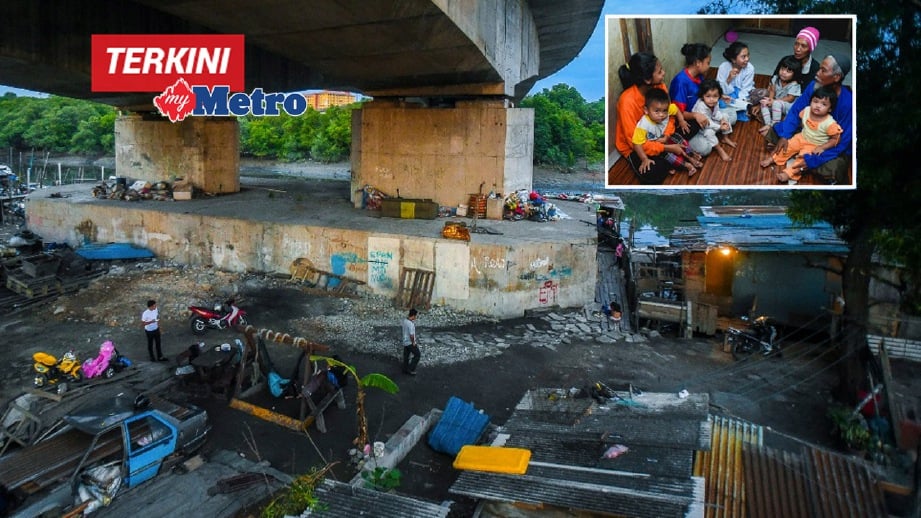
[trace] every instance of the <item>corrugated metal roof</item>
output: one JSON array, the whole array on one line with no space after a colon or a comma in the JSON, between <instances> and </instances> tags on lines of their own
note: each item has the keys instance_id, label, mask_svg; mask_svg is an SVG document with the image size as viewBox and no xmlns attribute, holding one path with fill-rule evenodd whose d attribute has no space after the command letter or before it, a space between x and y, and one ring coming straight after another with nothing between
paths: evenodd
<instances>
[{"instance_id":1,"label":"corrugated metal roof","mask_svg":"<svg viewBox=\"0 0 921 518\"><path fill-rule=\"evenodd\" d=\"M803 452L805 471L804 475L808 483L812 515L817 518L840 518L844 517L865 518L882 518L888 516L882 490L876 478L862 461L856 458L812 447L804 447Z\"/></svg>"},{"instance_id":2,"label":"corrugated metal roof","mask_svg":"<svg viewBox=\"0 0 921 518\"><path fill-rule=\"evenodd\" d=\"M495 501L512 502L541 507L552 506L558 508L601 513L607 515L658 518L702 515L704 479L689 477L683 480L667 477L645 477L628 474L621 474L600 469L585 471L565 466L529 467L528 474L519 476L477 472L463 472L451 488L451 493Z\"/></svg>"},{"instance_id":3,"label":"corrugated metal roof","mask_svg":"<svg viewBox=\"0 0 921 518\"><path fill-rule=\"evenodd\" d=\"M415 518L444 518L448 516L449 507L415 498L358 487L328 479L324 479L323 483L316 488L315 495L321 505L315 510L306 510L300 517L349 518L362 517Z\"/></svg>"},{"instance_id":4,"label":"corrugated metal roof","mask_svg":"<svg viewBox=\"0 0 921 518\"><path fill-rule=\"evenodd\" d=\"M691 475L694 450L710 447L710 425L707 419L709 400L707 394L695 394L683 399L674 394L646 393L631 399L627 393L617 392L620 397L602 405L589 398L577 399L558 389L536 389L526 393L500 432L509 436L504 445L530 449L532 454L528 472L521 476L465 471L450 489L451 493L495 501L633 516L702 516L704 481ZM630 450L613 458L605 458L605 452L613 445L624 445Z\"/></svg>"},{"instance_id":5,"label":"corrugated metal roof","mask_svg":"<svg viewBox=\"0 0 921 518\"><path fill-rule=\"evenodd\" d=\"M847 253L848 249L846 243L839 238L831 228L802 227L768 227L720 225L721 226L677 227L669 239L671 246L682 249L693 250L704 250L718 246L727 245L742 251L763 252L769 251L788 252Z\"/></svg>"},{"instance_id":6,"label":"corrugated metal roof","mask_svg":"<svg viewBox=\"0 0 921 518\"><path fill-rule=\"evenodd\" d=\"M706 518L840 518L847 517L873 518L886 516L882 491L872 474L860 460L806 444L800 451L782 451L762 446L762 430L760 426L733 419L714 417L712 446L710 452L697 452L694 474L706 478Z\"/></svg>"},{"instance_id":7,"label":"corrugated metal roof","mask_svg":"<svg viewBox=\"0 0 921 518\"><path fill-rule=\"evenodd\" d=\"M745 251L758 251L846 253L848 249L846 243L839 238L830 224L821 221L806 225L795 224L785 213L785 208L749 206L725 207L706 207L700 207L704 215L696 218L700 226L692 227L676 227L669 240L671 246L683 249L702 250L716 246L727 245Z\"/></svg>"},{"instance_id":8,"label":"corrugated metal roof","mask_svg":"<svg viewBox=\"0 0 921 518\"><path fill-rule=\"evenodd\" d=\"M761 426L734 419L713 415L710 419L712 426L711 446L708 451L698 451L695 458L694 475L704 477L706 481L706 518L718 518L744 516L745 502L745 480L742 459L743 444L761 445L763 440L763 430Z\"/></svg>"}]
</instances>

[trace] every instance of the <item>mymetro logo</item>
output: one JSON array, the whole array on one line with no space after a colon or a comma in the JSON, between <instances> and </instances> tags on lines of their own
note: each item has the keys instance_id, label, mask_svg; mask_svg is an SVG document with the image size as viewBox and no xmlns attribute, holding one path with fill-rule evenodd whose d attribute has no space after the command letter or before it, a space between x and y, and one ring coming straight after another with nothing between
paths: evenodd
<instances>
[{"instance_id":1,"label":"mymetro logo","mask_svg":"<svg viewBox=\"0 0 921 518\"><path fill-rule=\"evenodd\" d=\"M196 97L190 86L185 80L180 78L172 85L166 88L163 93L155 97L153 101L160 114L170 119L171 123L183 120L194 111Z\"/></svg>"},{"instance_id":2,"label":"mymetro logo","mask_svg":"<svg viewBox=\"0 0 921 518\"><path fill-rule=\"evenodd\" d=\"M306 99L301 94L266 93L260 88L244 94L244 35L117 35L92 35L92 92L163 92L153 98L153 103L161 115L173 122L179 122L190 116L274 116L283 112L293 115L301 115L307 108Z\"/></svg>"}]
</instances>

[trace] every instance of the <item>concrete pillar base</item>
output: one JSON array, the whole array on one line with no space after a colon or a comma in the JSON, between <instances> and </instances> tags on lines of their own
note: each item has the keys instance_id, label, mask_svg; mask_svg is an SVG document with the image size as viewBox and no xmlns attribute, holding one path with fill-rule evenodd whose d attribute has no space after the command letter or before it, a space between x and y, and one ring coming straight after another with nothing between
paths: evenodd
<instances>
[{"instance_id":1,"label":"concrete pillar base","mask_svg":"<svg viewBox=\"0 0 921 518\"><path fill-rule=\"evenodd\" d=\"M239 162L239 129L237 119L192 117L176 124L162 118L148 119L138 115L120 116L115 125L116 169L119 176L152 182L166 181L171 183L182 177L201 191L212 194L235 193L240 191Z\"/></svg>"},{"instance_id":2,"label":"concrete pillar base","mask_svg":"<svg viewBox=\"0 0 921 518\"><path fill-rule=\"evenodd\" d=\"M353 110L352 129L352 202L359 208L362 202L361 189L369 184L390 196L431 199L444 206L454 206L468 203L471 194L493 191L504 194L520 189L530 189L532 185L534 116L532 109L510 108L506 101L493 99L458 101L447 107L414 104L393 99L383 99L366 103L361 110Z\"/></svg>"}]
</instances>

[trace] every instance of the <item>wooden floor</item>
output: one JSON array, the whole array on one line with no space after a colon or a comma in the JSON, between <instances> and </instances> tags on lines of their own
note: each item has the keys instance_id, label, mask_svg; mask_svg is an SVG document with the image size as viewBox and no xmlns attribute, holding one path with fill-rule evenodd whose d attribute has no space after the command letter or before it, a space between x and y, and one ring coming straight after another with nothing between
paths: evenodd
<instances>
[{"instance_id":1,"label":"wooden floor","mask_svg":"<svg viewBox=\"0 0 921 518\"><path fill-rule=\"evenodd\" d=\"M753 119L747 122L738 122L734 127L730 138L738 144L737 148L723 147L731 157L731 161L725 163L715 151L703 159L704 167L691 178L682 170L666 178L662 185L688 187L721 186L754 186L787 187L786 183L781 184L777 181L772 167L762 168L758 163L770 154L765 140L757 131L763 125L757 120ZM641 186L632 169L625 159L621 158L609 169L607 177L607 187L629 186ZM816 185L825 185L822 179L806 173L798 184L803 186ZM755 85L762 88L768 84L769 77L762 75L756 75Z\"/></svg>"}]
</instances>

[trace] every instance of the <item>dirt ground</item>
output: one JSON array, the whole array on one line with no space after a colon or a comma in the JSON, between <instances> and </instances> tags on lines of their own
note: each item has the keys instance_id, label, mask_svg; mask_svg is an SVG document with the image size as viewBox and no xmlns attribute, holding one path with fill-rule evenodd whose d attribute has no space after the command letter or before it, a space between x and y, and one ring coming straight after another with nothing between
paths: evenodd
<instances>
[{"instance_id":1,"label":"dirt ground","mask_svg":"<svg viewBox=\"0 0 921 518\"><path fill-rule=\"evenodd\" d=\"M277 277L255 274L232 274L204 268L154 262L117 264L88 288L15 314L0 315L4 340L0 358L7 367L0 381L0 395L4 401L30 386L31 353L39 350L58 355L74 347L84 358L95 354L103 340L113 340L123 354L142 362L147 356L144 334L138 320L148 297L160 301L165 355L175 355L200 339L189 331L187 306L194 303L212 303L237 292L254 325L310 338L326 344L361 373L381 373L393 378L401 388L396 396L369 390L365 403L371 441L386 441L412 414L424 415L433 408L443 408L452 395L473 403L501 426L526 390L539 387L583 387L598 379L616 388L631 383L647 391L677 392L682 389L710 394L713 413L731 415L770 427L769 439L780 444L794 437L818 444L830 444L825 414L835 373L812 344L791 344L782 360L763 360L743 367L722 351L719 337L676 338L669 330L638 343L601 341L592 333L570 337L569 343L548 344L539 337L551 328L545 316L537 315L498 322L469 315L452 316L447 309L419 315L419 332L425 358L425 338L447 333L466 337L463 361L436 363L423 361L416 377L401 374L396 343L400 314L385 300L368 296L346 299L319 294ZM331 476L346 482L355 472L346 455L357 432L354 410L355 386L346 387L347 410L332 408L325 414L329 433L323 434L312 428L306 436L231 409L220 396L192 391L176 394L208 409L214 427L204 455L222 448L252 459L264 459L280 470L297 475L332 462ZM455 477L450 458L420 444L399 467L404 475L398 491L436 501L458 500L447 492ZM529 343L511 341L499 356L477 357L478 346L502 336L520 336L531 330ZM305 165L294 174L330 179L348 178L347 165ZM265 391L252 402L296 417L297 400L274 399ZM269 353L281 373L291 368L298 351L272 344ZM565 190L571 175L547 174L535 178L535 184L556 185ZM234 340L233 331L210 331L203 338L209 346ZM244 174L291 173L295 168L281 164L257 171L245 162ZM584 314L582 308L559 308L555 311L569 320ZM918 368L897 363L897 376L910 377ZM469 516L470 502L459 501L453 516ZM581 181L593 182L594 172L577 173Z\"/></svg>"}]
</instances>

